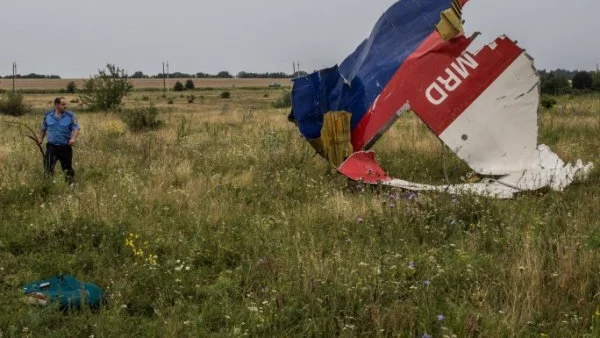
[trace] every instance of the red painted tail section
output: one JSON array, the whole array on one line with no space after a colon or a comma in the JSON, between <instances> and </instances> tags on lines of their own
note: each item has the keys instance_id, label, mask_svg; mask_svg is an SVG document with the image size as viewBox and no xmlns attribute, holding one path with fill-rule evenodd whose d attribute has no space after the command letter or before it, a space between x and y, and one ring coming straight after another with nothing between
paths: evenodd
<instances>
[{"instance_id":1,"label":"red painted tail section","mask_svg":"<svg viewBox=\"0 0 600 338\"><path fill-rule=\"evenodd\" d=\"M438 136L480 96L523 52L513 41L505 37L501 37L475 54L464 52L473 40L461 36L446 43L435 31L402 65L354 130L352 134L352 143L355 151L362 149L387 123L407 101L412 109Z\"/></svg>"}]
</instances>

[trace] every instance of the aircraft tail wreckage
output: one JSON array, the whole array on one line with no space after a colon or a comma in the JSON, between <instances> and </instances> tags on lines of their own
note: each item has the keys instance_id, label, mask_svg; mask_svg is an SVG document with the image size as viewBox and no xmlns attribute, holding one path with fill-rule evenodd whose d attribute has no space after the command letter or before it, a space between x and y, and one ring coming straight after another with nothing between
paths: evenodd
<instances>
[{"instance_id":1,"label":"aircraft tail wreckage","mask_svg":"<svg viewBox=\"0 0 600 338\"><path fill-rule=\"evenodd\" d=\"M540 79L533 65L533 59L511 39L503 35L473 54L466 50L476 36L466 37L463 32L462 7L469 0L413 0L397 2L382 15L368 38L338 66L327 68L293 80L291 118L295 122L301 133L315 149L344 175L353 180L414 190L432 190L458 194L467 193L510 199L517 192L547 187L561 191L575 179L587 176L593 165L579 160L574 164L566 164L545 145L537 145L537 116L540 94L539 89ZM378 164L373 153L368 151L402 113L412 110L445 145L478 174L490 177L478 183L439 186L414 183L390 177Z\"/></svg>"}]
</instances>

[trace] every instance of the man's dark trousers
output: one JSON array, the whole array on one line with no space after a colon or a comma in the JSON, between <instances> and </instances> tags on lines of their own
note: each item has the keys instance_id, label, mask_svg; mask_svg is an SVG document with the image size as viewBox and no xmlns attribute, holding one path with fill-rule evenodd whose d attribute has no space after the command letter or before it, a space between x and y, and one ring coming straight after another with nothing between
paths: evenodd
<instances>
[{"instance_id":1,"label":"man's dark trousers","mask_svg":"<svg viewBox=\"0 0 600 338\"><path fill-rule=\"evenodd\" d=\"M59 163L60 162L62 169L65 173L66 177L66 181L70 184L73 183L74 171L72 167L72 147L68 145L54 145L48 143L46 148L46 152L44 160L44 167L46 174L50 175L54 175L54 168L58 159Z\"/></svg>"}]
</instances>

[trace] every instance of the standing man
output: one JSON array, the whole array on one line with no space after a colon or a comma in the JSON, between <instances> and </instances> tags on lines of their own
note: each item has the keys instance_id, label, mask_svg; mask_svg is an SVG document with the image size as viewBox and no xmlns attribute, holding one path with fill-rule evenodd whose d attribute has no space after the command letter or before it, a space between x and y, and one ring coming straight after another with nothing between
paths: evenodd
<instances>
[{"instance_id":1,"label":"standing man","mask_svg":"<svg viewBox=\"0 0 600 338\"><path fill-rule=\"evenodd\" d=\"M40 129L39 142L41 144L47 132L48 138L46 148L46 152L44 160L44 169L46 174L53 175L57 160L60 161L61 166L66 176L66 180L69 184L73 184L74 172L72 165L72 147L75 143L79 133L79 126L75 114L66 110L67 103L64 97L57 97L54 101L55 109L46 112Z\"/></svg>"}]
</instances>

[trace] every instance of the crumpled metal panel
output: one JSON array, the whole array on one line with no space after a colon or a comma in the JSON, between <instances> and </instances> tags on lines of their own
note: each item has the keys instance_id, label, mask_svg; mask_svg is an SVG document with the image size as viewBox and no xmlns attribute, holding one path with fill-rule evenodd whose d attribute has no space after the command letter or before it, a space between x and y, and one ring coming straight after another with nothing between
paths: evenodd
<instances>
[{"instance_id":1,"label":"crumpled metal panel","mask_svg":"<svg viewBox=\"0 0 600 338\"><path fill-rule=\"evenodd\" d=\"M351 129L355 128L403 63L435 30L436 25L440 20L440 13L453 5L451 0L430 0L426 1L413 0L409 1L399 1L390 7L377 22L370 36L365 40L339 65L313 73L308 76L294 79L292 93L292 113L303 136L310 139L319 138L324 114L330 111L346 111L352 114Z\"/></svg>"},{"instance_id":2,"label":"crumpled metal panel","mask_svg":"<svg viewBox=\"0 0 600 338\"><path fill-rule=\"evenodd\" d=\"M346 177L368 183L390 185L412 190L432 190L456 193L463 192L506 198L521 190L534 190L547 186L560 191L576 178L586 176L593 166L579 161L574 164L566 164L546 146L537 144L537 113L539 102L539 78L533 66L533 60L509 38L502 36L475 53L465 51L476 36L464 37L459 20L465 0L444 0L422 1L414 0L398 2L382 15L370 36L341 65L326 69L295 80L292 94L292 113L302 134L309 140L320 138L323 124L323 115L330 111L345 111L351 113L351 144L354 151L341 165L334 164ZM479 174L501 176L497 179L485 179L482 183L440 186L418 184L392 178L377 163L373 153L366 152L400 115L410 108L446 145ZM327 131L336 134L341 131Z\"/></svg>"}]
</instances>

